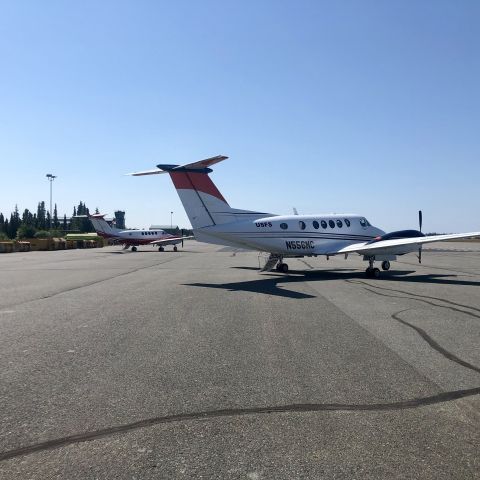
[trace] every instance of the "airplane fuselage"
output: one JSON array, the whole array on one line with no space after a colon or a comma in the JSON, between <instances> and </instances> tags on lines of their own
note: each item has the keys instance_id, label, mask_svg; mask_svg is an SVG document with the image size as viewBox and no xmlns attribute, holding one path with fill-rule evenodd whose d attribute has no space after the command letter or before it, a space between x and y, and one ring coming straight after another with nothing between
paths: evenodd
<instances>
[{"instance_id":1,"label":"airplane fuselage","mask_svg":"<svg viewBox=\"0 0 480 480\"><path fill-rule=\"evenodd\" d=\"M115 233L110 233L98 231L97 233L105 238L109 238L126 245L136 246L150 244L157 240L168 240L169 238L176 239L174 235L169 234L162 230L116 230ZM181 243L181 239L172 240L171 245Z\"/></svg>"},{"instance_id":2,"label":"airplane fuselage","mask_svg":"<svg viewBox=\"0 0 480 480\"><path fill-rule=\"evenodd\" d=\"M325 214L321 215L299 215L262 217L254 220L241 221L205 227L195 230L196 239L203 241L223 240L227 244L236 245L240 248L251 249L289 256L329 255L346 246L360 242L368 242L373 240L377 237L386 234L383 230L373 226L362 216L354 214ZM407 251L413 251L410 247Z\"/></svg>"}]
</instances>

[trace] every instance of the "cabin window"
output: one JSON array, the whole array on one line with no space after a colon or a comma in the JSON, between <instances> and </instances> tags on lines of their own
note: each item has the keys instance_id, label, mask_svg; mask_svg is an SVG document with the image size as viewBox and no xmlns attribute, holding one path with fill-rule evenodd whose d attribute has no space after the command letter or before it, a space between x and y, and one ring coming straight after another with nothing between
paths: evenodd
<instances>
[{"instance_id":1,"label":"cabin window","mask_svg":"<svg viewBox=\"0 0 480 480\"><path fill-rule=\"evenodd\" d=\"M305 222L301 221L299 221L299 226L301 230L305 230L306 226Z\"/></svg>"},{"instance_id":2,"label":"cabin window","mask_svg":"<svg viewBox=\"0 0 480 480\"><path fill-rule=\"evenodd\" d=\"M319 229L319 225L318 220L317 222L316 220L312 222L313 226L315 229Z\"/></svg>"},{"instance_id":3,"label":"cabin window","mask_svg":"<svg viewBox=\"0 0 480 480\"><path fill-rule=\"evenodd\" d=\"M348 219L344 219L345 225L348 227L350 227L350 220Z\"/></svg>"},{"instance_id":4,"label":"cabin window","mask_svg":"<svg viewBox=\"0 0 480 480\"><path fill-rule=\"evenodd\" d=\"M333 220L329 220L329 222L328 222L331 228L335 228L335 222Z\"/></svg>"},{"instance_id":5,"label":"cabin window","mask_svg":"<svg viewBox=\"0 0 480 480\"><path fill-rule=\"evenodd\" d=\"M288 224L286 223L281 223L280 226L280 228L284 230L288 229Z\"/></svg>"},{"instance_id":6,"label":"cabin window","mask_svg":"<svg viewBox=\"0 0 480 480\"><path fill-rule=\"evenodd\" d=\"M337 226L340 228L344 227L343 226L343 224L341 220L339 218L336 222Z\"/></svg>"},{"instance_id":7,"label":"cabin window","mask_svg":"<svg viewBox=\"0 0 480 480\"><path fill-rule=\"evenodd\" d=\"M321 224L322 228L326 229L327 227L327 222L325 220L321 220Z\"/></svg>"}]
</instances>

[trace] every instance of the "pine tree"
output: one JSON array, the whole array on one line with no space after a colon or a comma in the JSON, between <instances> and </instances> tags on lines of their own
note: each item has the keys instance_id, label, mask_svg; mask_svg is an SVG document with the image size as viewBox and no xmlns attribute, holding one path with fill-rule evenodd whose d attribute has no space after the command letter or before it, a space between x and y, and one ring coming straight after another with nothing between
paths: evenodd
<instances>
[{"instance_id":1,"label":"pine tree","mask_svg":"<svg viewBox=\"0 0 480 480\"><path fill-rule=\"evenodd\" d=\"M20 217L17 204L16 206L15 204L15 209L10 218L8 236L11 238L15 238L17 233L18 228L20 227L21 223Z\"/></svg>"},{"instance_id":2,"label":"pine tree","mask_svg":"<svg viewBox=\"0 0 480 480\"><path fill-rule=\"evenodd\" d=\"M60 225L60 223L58 218L57 209L57 204L55 204L53 215L53 227L56 229L58 229Z\"/></svg>"},{"instance_id":3,"label":"pine tree","mask_svg":"<svg viewBox=\"0 0 480 480\"><path fill-rule=\"evenodd\" d=\"M42 201L38 203L37 212L37 221L36 228L40 229L41 230L45 230L47 226L46 219L46 214L45 203L46 202Z\"/></svg>"}]
</instances>

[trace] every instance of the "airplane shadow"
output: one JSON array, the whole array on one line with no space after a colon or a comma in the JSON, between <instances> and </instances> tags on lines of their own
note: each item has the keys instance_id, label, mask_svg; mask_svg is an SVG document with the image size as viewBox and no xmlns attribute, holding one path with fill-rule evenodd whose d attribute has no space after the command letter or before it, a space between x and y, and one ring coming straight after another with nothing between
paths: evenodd
<instances>
[{"instance_id":1,"label":"airplane shadow","mask_svg":"<svg viewBox=\"0 0 480 480\"><path fill-rule=\"evenodd\" d=\"M225 283L188 283L182 285L209 288L214 288L234 292L239 291L250 292L296 299L304 299L315 298L314 295L296 291L287 287L306 282L325 282L335 280L350 280L354 279L369 280L372 284L393 281L400 281L404 283L420 283L446 285L457 285L480 286L480 281L458 280L457 275L439 274L428 274L409 276L415 270L401 270L382 272L380 279L367 279L364 272L352 269L342 269L340 270L312 270L308 271L296 270L290 270L288 275L274 272L266 272L257 279L248 281ZM258 270L258 268L246 267L230 267L251 270Z\"/></svg>"},{"instance_id":2,"label":"airplane shadow","mask_svg":"<svg viewBox=\"0 0 480 480\"><path fill-rule=\"evenodd\" d=\"M193 253L191 254L199 253L201 253L197 251L185 250L180 250L177 252L171 251L173 250L165 250L164 252L160 252L157 250L139 250L136 252L132 252L129 250L121 250L117 251L105 252L107 254L117 255L130 254L150 254L165 255L169 254L188 253Z\"/></svg>"}]
</instances>

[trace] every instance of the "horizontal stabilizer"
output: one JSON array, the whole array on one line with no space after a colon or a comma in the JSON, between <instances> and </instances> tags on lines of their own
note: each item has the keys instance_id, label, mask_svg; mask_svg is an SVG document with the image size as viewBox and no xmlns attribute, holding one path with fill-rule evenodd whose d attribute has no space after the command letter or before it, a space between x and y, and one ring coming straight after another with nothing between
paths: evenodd
<instances>
[{"instance_id":1,"label":"horizontal stabilizer","mask_svg":"<svg viewBox=\"0 0 480 480\"><path fill-rule=\"evenodd\" d=\"M130 173L126 175L136 176L151 175L167 173L174 172L186 172L191 171L201 173L207 173L211 172L210 166L220 162L227 159L229 157L221 155L213 157L188 164L181 165L169 164L161 164L157 165L157 169L147 170L145 171Z\"/></svg>"}]
</instances>

